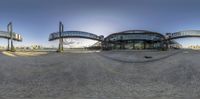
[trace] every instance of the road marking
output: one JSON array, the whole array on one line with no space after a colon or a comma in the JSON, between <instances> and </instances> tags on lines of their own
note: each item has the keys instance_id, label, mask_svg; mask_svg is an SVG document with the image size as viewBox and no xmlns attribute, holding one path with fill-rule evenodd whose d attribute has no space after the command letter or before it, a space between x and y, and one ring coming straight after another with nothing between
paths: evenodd
<instances>
[{"instance_id":1,"label":"road marking","mask_svg":"<svg viewBox=\"0 0 200 99\"><path fill-rule=\"evenodd\" d=\"M7 56L14 57L15 57L17 56L12 53L13 52L4 51L2 53Z\"/></svg>"}]
</instances>

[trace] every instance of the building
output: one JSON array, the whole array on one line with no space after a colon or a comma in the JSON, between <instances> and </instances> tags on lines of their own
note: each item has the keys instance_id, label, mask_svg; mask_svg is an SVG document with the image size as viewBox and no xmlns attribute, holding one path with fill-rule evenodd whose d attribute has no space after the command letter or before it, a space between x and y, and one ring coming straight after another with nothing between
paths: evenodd
<instances>
[{"instance_id":1,"label":"building","mask_svg":"<svg viewBox=\"0 0 200 99\"><path fill-rule=\"evenodd\" d=\"M155 32L148 31L144 30L127 30L129 31L117 32L119 33L114 33L110 35L105 38L103 44L103 48L107 50L116 49L134 49L138 50L143 49L160 49L165 50L167 48L167 44L165 38L165 36L159 33Z\"/></svg>"}]
</instances>

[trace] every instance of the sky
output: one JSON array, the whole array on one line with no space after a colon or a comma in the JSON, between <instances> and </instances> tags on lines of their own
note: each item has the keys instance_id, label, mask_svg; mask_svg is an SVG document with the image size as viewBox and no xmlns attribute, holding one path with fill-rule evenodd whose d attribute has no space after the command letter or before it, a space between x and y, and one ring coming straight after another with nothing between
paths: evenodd
<instances>
[{"instance_id":1,"label":"sky","mask_svg":"<svg viewBox=\"0 0 200 99\"><path fill-rule=\"evenodd\" d=\"M58 31L58 24L60 20L64 23L65 31L70 31L74 30L85 31L97 34L98 35L104 35L106 36L112 33L121 31L139 29L153 31L162 33L182 31L185 30L200 30L200 12L199 14L200 6L200 0L0 0L0 30L6 30L6 27L9 22L12 21L14 27L14 31L22 35L23 37L23 42L15 43L18 45L28 45L35 44L48 45L55 44L55 42L49 42L48 39L50 33ZM8 42L1 38L0 42Z\"/></svg>"}]
</instances>

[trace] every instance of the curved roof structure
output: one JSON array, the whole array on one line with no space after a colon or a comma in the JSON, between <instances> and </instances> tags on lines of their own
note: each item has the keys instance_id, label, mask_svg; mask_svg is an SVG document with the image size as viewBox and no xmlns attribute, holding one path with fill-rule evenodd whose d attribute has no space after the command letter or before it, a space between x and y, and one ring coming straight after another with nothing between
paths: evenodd
<instances>
[{"instance_id":1,"label":"curved roof structure","mask_svg":"<svg viewBox=\"0 0 200 99\"><path fill-rule=\"evenodd\" d=\"M2 38L11 39L10 33L5 31L0 31L0 37ZM22 41L22 39L21 35L18 34L13 32L13 40L18 41Z\"/></svg>"},{"instance_id":2,"label":"curved roof structure","mask_svg":"<svg viewBox=\"0 0 200 99\"><path fill-rule=\"evenodd\" d=\"M98 36L92 33L80 31L65 31L61 33L61 37L59 37L59 32L57 32L50 34L49 39L49 41L51 41L61 38L83 38L95 40L99 41L103 41L104 37L102 36Z\"/></svg>"},{"instance_id":3,"label":"curved roof structure","mask_svg":"<svg viewBox=\"0 0 200 99\"><path fill-rule=\"evenodd\" d=\"M175 39L180 38L193 37L200 37L200 30L185 30L187 31L182 31L168 34L167 37L168 35L168 39Z\"/></svg>"},{"instance_id":4,"label":"curved roof structure","mask_svg":"<svg viewBox=\"0 0 200 99\"><path fill-rule=\"evenodd\" d=\"M164 35L161 34L156 32L153 32L145 30L127 30L129 31L117 32L119 33L114 33L105 38L105 41L112 41L110 42L114 41L127 40L142 40L155 41L159 41L165 39Z\"/></svg>"}]
</instances>

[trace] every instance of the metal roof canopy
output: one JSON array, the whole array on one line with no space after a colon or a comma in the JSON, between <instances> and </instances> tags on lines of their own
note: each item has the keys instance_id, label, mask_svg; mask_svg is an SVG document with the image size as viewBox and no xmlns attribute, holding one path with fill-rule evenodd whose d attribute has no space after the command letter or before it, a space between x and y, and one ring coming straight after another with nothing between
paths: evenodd
<instances>
[{"instance_id":1,"label":"metal roof canopy","mask_svg":"<svg viewBox=\"0 0 200 99\"><path fill-rule=\"evenodd\" d=\"M145 37L141 38L139 38L141 34L141 37L143 35L147 35L145 36L151 37L156 36L154 37L159 37L160 38L159 42L161 40L165 40L165 36L159 33L155 32L148 31L144 30L127 30L129 31L125 31L114 33L106 37L105 40L110 41L108 40L112 39L112 37L118 36L122 35L120 36L127 36L130 38L126 39L121 39L124 40L150 40L153 38L149 39L145 39ZM133 38L130 37L133 36L137 36ZM157 40L156 38L155 40ZM152 41L154 41L153 39Z\"/></svg>"}]
</instances>

